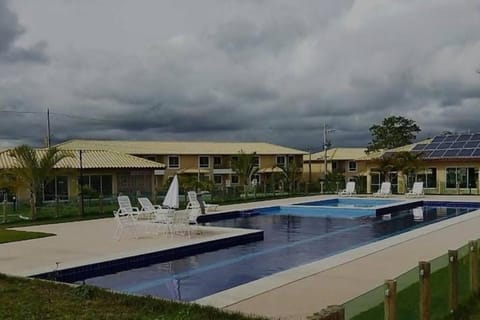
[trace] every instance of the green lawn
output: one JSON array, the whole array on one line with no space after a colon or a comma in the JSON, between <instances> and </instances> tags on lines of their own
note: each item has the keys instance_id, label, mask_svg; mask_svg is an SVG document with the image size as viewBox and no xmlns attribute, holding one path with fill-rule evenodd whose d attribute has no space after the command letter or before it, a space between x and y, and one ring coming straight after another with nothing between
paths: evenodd
<instances>
[{"instance_id":1,"label":"green lawn","mask_svg":"<svg viewBox=\"0 0 480 320\"><path fill-rule=\"evenodd\" d=\"M30 232L22 231L10 230L0 229L0 244L10 242L20 241L24 240L53 236L54 234L38 232Z\"/></svg>"},{"instance_id":2,"label":"green lawn","mask_svg":"<svg viewBox=\"0 0 480 320\"><path fill-rule=\"evenodd\" d=\"M114 293L101 289L84 285L77 287L33 279L10 277L0 274L0 319L22 320L29 319L109 319L121 320L123 319L192 320L224 319L229 320L265 319L261 317L251 317L237 313L227 313L212 307L205 307L193 304L175 302L149 297L131 296L124 294Z\"/></svg>"}]
</instances>

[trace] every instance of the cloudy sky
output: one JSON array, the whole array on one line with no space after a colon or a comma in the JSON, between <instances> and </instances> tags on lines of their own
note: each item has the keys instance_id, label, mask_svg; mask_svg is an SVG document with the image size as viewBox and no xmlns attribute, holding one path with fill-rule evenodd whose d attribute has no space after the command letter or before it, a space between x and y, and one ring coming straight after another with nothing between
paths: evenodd
<instances>
[{"instance_id":1,"label":"cloudy sky","mask_svg":"<svg viewBox=\"0 0 480 320\"><path fill-rule=\"evenodd\" d=\"M249 141L266 141L299 148L321 149L324 122L336 131L330 135L333 146L365 146L370 140L369 127L390 115L399 115L415 120L422 129L419 139L445 131L480 131L480 61L480 2L476 0L375 0L362 1L336 0L134 0L0 0L0 147L25 143L41 145L46 132L46 109L50 108L53 143L72 138Z\"/></svg>"}]
</instances>

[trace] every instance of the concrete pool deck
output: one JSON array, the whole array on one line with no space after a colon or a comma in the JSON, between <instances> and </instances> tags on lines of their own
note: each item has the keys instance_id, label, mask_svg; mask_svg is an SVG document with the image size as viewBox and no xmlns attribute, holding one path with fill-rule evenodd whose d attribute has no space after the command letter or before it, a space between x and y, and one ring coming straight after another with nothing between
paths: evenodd
<instances>
[{"instance_id":1,"label":"concrete pool deck","mask_svg":"<svg viewBox=\"0 0 480 320\"><path fill-rule=\"evenodd\" d=\"M331 304L341 304L383 283L384 280L393 278L416 266L420 260L430 260L447 252L448 249L456 249L471 240L480 238L480 211L477 211L405 233L299 267L281 272L265 278L201 299L197 302L226 309L258 314L281 319L301 319ZM227 230L206 227L201 235L196 235L191 238L146 237L139 239L127 238L117 241L112 239L114 224L113 219L106 219L20 228L15 229L56 233L58 236L4 244L0 244L0 272L15 275L24 276L54 270L58 261L63 268L138 254L197 242L216 237L224 237L233 232L242 232L235 229ZM222 211L245 210L254 208L330 198L333 196L314 196L240 204L220 207ZM424 200L452 200L474 202L480 201L480 197L468 196L426 196Z\"/></svg>"}]
</instances>

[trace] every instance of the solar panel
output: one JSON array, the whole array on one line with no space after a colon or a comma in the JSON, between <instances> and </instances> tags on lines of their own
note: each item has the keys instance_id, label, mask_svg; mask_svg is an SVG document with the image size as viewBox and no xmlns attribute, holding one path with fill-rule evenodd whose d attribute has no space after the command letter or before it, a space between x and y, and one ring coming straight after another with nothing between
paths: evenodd
<instances>
[{"instance_id":1,"label":"solar panel","mask_svg":"<svg viewBox=\"0 0 480 320\"><path fill-rule=\"evenodd\" d=\"M411 150L414 151L419 151L424 150L427 145L428 144L418 144Z\"/></svg>"},{"instance_id":2,"label":"solar panel","mask_svg":"<svg viewBox=\"0 0 480 320\"><path fill-rule=\"evenodd\" d=\"M431 143L425 147L425 150L433 150L437 149L437 147L441 144L439 143Z\"/></svg>"},{"instance_id":3,"label":"solar panel","mask_svg":"<svg viewBox=\"0 0 480 320\"><path fill-rule=\"evenodd\" d=\"M480 149L475 149L475 150L472 154L471 156L474 157L480 157Z\"/></svg>"},{"instance_id":4,"label":"solar panel","mask_svg":"<svg viewBox=\"0 0 480 320\"><path fill-rule=\"evenodd\" d=\"M449 149L452 145L452 143L448 143L444 142L445 143L441 143L438 147L437 149Z\"/></svg>"},{"instance_id":5,"label":"solar panel","mask_svg":"<svg viewBox=\"0 0 480 320\"><path fill-rule=\"evenodd\" d=\"M474 134L471 138L470 140L473 140L480 141L480 133L476 133L478 134Z\"/></svg>"},{"instance_id":6,"label":"solar panel","mask_svg":"<svg viewBox=\"0 0 480 320\"><path fill-rule=\"evenodd\" d=\"M475 148L480 145L480 141L469 141L465 143L464 148Z\"/></svg>"},{"instance_id":7,"label":"solar panel","mask_svg":"<svg viewBox=\"0 0 480 320\"><path fill-rule=\"evenodd\" d=\"M444 142L453 142L457 140L458 136L456 135L448 135L450 136L446 136L444 140Z\"/></svg>"},{"instance_id":8,"label":"solar panel","mask_svg":"<svg viewBox=\"0 0 480 320\"><path fill-rule=\"evenodd\" d=\"M474 150L475 149L462 149L457 156L462 157L470 157L472 154Z\"/></svg>"},{"instance_id":9,"label":"solar panel","mask_svg":"<svg viewBox=\"0 0 480 320\"><path fill-rule=\"evenodd\" d=\"M459 136L458 137L457 141L466 141L470 140L470 139L472 135L470 134L463 134Z\"/></svg>"},{"instance_id":10,"label":"solar panel","mask_svg":"<svg viewBox=\"0 0 480 320\"><path fill-rule=\"evenodd\" d=\"M437 136L433 138L432 143L436 143L443 142L445 138L445 136Z\"/></svg>"},{"instance_id":11,"label":"solar panel","mask_svg":"<svg viewBox=\"0 0 480 320\"><path fill-rule=\"evenodd\" d=\"M461 150L462 149L450 149L446 151L443 155L443 157L454 157L458 155Z\"/></svg>"},{"instance_id":12,"label":"solar panel","mask_svg":"<svg viewBox=\"0 0 480 320\"><path fill-rule=\"evenodd\" d=\"M429 158L441 158L446 151L447 150L436 150L432 152L429 156Z\"/></svg>"},{"instance_id":13,"label":"solar panel","mask_svg":"<svg viewBox=\"0 0 480 320\"><path fill-rule=\"evenodd\" d=\"M466 142L462 141L460 142L456 142L451 145L451 148L463 148Z\"/></svg>"}]
</instances>

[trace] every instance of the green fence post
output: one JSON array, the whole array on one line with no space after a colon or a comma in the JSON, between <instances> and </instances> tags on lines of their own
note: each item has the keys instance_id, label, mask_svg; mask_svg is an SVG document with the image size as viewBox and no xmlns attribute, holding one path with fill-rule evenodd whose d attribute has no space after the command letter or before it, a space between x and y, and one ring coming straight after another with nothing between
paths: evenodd
<instances>
[{"instance_id":1,"label":"green fence post","mask_svg":"<svg viewBox=\"0 0 480 320\"><path fill-rule=\"evenodd\" d=\"M469 256L470 264L470 287L473 294L477 294L478 292L479 285L478 278L478 245L477 241L471 240L473 241L469 241L469 245L470 257Z\"/></svg>"},{"instance_id":2,"label":"green fence post","mask_svg":"<svg viewBox=\"0 0 480 320\"><path fill-rule=\"evenodd\" d=\"M397 289L397 285L396 280L386 280L385 283L385 290L384 313L384 319L387 320L396 320L396 311Z\"/></svg>"},{"instance_id":3,"label":"green fence post","mask_svg":"<svg viewBox=\"0 0 480 320\"><path fill-rule=\"evenodd\" d=\"M419 273L420 295L420 320L430 320L431 310L431 289L430 284L431 266L429 262L420 261L419 264Z\"/></svg>"},{"instance_id":4,"label":"green fence post","mask_svg":"<svg viewBox=\"0 0 480 320\"><path fill-rule=\"evenodd\" d=\"M450 284L449 289L449 299L450 313L454 313L458 307L458 268L459 270L458 261L458 250L448 250L449 266L449 280Z\"/></svg>"}]
</instances>

